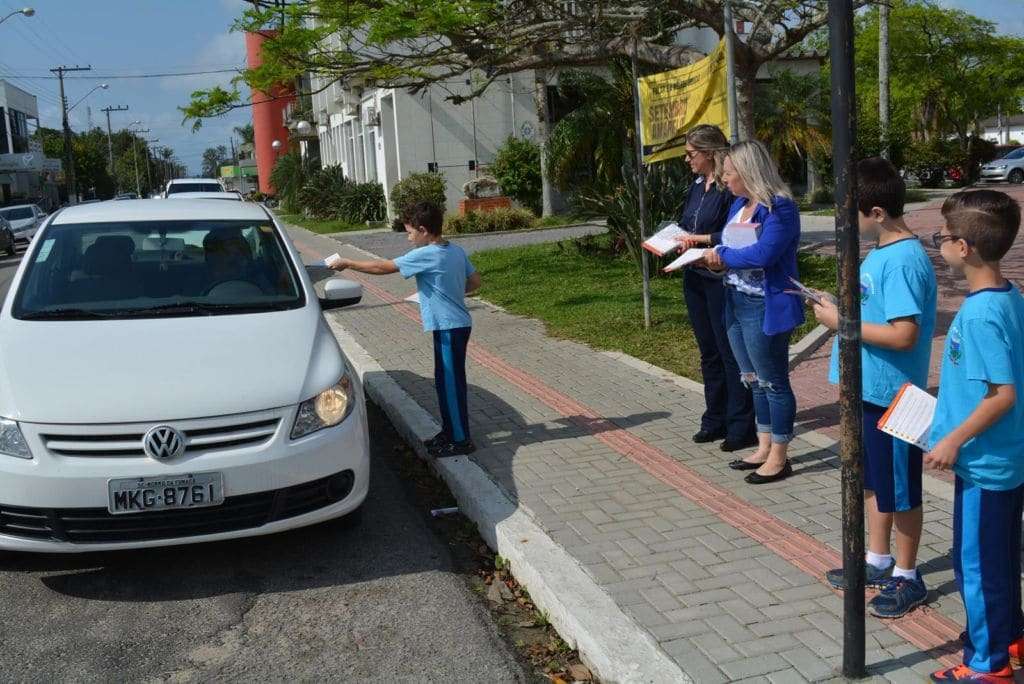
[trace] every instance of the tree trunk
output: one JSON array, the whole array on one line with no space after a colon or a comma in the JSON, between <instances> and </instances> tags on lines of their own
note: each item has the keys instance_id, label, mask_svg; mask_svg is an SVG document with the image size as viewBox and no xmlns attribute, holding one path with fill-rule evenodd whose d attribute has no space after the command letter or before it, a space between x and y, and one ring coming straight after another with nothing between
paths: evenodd
<instances>
[{"instance_id":1,"label":"tree trunk","mask_svg":"<svg viewBox=\"0 0 1024 684\"><path fill-rule=\"evenodd\" d=\"M754 93L756 78L760 65L754 57L748 46L737 46L736 53L736 65L737 111L739 134L739 140L756 139L756 132L754 120Z\"/></svg>"},{"instance_id":2,"label":"tree trunk","mask_svg":"<svg viewBox=\"0 0 1024 684\"><path fill-rule=\"evenodd\" d=\"M547 70L535 70L535 89L534 98L537 115L537 138L540 149L542 187L542 217L551 216L554 212L553 200L554 196L554 189L548 173L547 144L550 132L550 126L549 119L550 111L547 88L548 74Z\"/></svg>"}]
</instances>

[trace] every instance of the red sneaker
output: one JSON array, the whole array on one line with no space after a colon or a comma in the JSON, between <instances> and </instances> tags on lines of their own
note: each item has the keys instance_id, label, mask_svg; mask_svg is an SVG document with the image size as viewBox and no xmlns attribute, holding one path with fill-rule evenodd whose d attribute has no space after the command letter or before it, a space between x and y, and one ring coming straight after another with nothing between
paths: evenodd
<instances>
[{"instance_id":1,"label":"red sneaker","mask_svg":"<svg viewBox=\"0 0 1024 684\"><path fill-rule=\"evenodd\" d=\"M1007 684L1014 681L1012 668L1008 666L999 671L991 673L976 672L964 665L959 665L954 667L937 671L931 674L931 681L936 682L974 682L982 684Z\"/></svg>"},{"instance_id":2,"label":"red sneaker","mask_svg":"<svg viewBox=\"0 0 1024 684\"><path fill-rule=\"evenodd\" d=\"M1011 643L1008 650L1012 666L1020 668L1020 667L1024 666L1024 637L1021 637Z\"/></svg>"}]
</instances>

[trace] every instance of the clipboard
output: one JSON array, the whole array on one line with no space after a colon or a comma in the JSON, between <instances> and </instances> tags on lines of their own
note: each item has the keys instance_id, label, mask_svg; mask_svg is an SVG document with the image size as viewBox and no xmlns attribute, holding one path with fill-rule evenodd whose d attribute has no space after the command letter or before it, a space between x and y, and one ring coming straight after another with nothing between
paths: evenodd
<instances>
[{"instance_id":1,"label":"clipboard","mask_svg":"<svg viewBox=\"0 0 1024 684\"><path fill-rule=\"evenodd\" d=\"M877 426L879 430L896 438L925 450L929 449L929 440L937 399L926 391L910 383L905 383L898 392L888 408L879 420Z\"/></svg>"}]
</instances>

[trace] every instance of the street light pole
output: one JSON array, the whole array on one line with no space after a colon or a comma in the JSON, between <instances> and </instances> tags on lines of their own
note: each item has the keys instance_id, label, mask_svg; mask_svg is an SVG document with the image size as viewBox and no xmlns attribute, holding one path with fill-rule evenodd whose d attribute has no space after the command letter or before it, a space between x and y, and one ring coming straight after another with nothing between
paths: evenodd
<instances>
[{"instance_id":1,"label":"street light pole","mask_svg":"<svg viewBox=\"0 0 1024 684\"><path fill-rule=\"evenodd\" d=\"M68 191L68 201L72 204L77 203L77 190L75 182L74 155L68 115L69 110L64 88L64 76L65 72L86 71L91 70L91 66L83 67L79 66L71 67L63 65L49 70L58 75L60 92L60 100L62 111L62 121L64 145L64 153L65 175Z\"/></svg>"},{"instance_id":2,"label":"street light pole","mask_svg":"<svg viewBox=\"0 0 1024 684\"><path fill-rule=\"evenodd\" d=\"M136 195L141 198L141 185L138 167L137 150L138 133L146 133L150 132L149 129L141 129L137 130L133 128L136 125L142 125L142 121L136 121L129 125L129 130L133 135L132 143L133 151L133 160L136 182Z\"/></svg>"},{"instance_id":3,"label":"street light pole","mask_svg":"<svg viewBox=\"0 0 1024 684\"><path fill-rule=\"evenodd\" d=\"M13 11L8 14L1 19L0 20L0 24L13 16L18 15L22 15L26 17L30 17L35 14L35 10L30 7L26 7L21 9Z\"/></svg>"},{"instance_id":4,"label":"street light pole","mask_svg":"<svg viewBox=\"0 0 1024 684\"><path fill-rule=\"evenodd\" d=\"M150 170L150 164L149 145L152 143L159 142L158 138L153 139L146 139L146 164L147 182L148 190L152 193L153 187Z\"/></svg>"},{"instance_id":5,"label":"street light pole","mask_svg":"<svg viewBox=\"0 0 1024 684\"><path fill-rule=\"evenodd\" d=\"M112 139L111 122L110 113L116 111L128 111L129 107L124 105L119 105L116 107L109 106L100 110L105 112L107 125L109 173L114 177L114 166L112 148ZM117 190L121 190L119 186Z\"/></svg>"},{"instance_id":6,"label":"street light pole","mask_svg":"<svg viewBox=\"0 0 1024 684\"><path fill-rule=\"evenodd\" d=\"M838 264L840 398L840 433L843 572L846 585L844 591L843 676L851 679L865 676L864 512L862 446L862 420L861 331L859 261L859 233L856 167L853 151L856 139L853 0L829 0L828 7L832 95L831 102L833 159L835 186L835 217Z\"/></svg>"}]
</instances>

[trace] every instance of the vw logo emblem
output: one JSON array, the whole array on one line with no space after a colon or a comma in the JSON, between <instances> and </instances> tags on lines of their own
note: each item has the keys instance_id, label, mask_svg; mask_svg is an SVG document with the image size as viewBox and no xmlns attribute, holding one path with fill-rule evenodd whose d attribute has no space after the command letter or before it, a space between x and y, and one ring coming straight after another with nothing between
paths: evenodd
<instances>
[{"instance_id":1,"label":"vw logo emblem","mask_svg":"<svg viewBox=\"0 0 1024 684\"><path fill-rule=\"evenodd\" d=\"M169 426L158 426L148 430L143 439L143 448L146 455L157 460L166 460L181 456L185 450L185 438L178 430Z\"/></svg>"}]
</instances>

